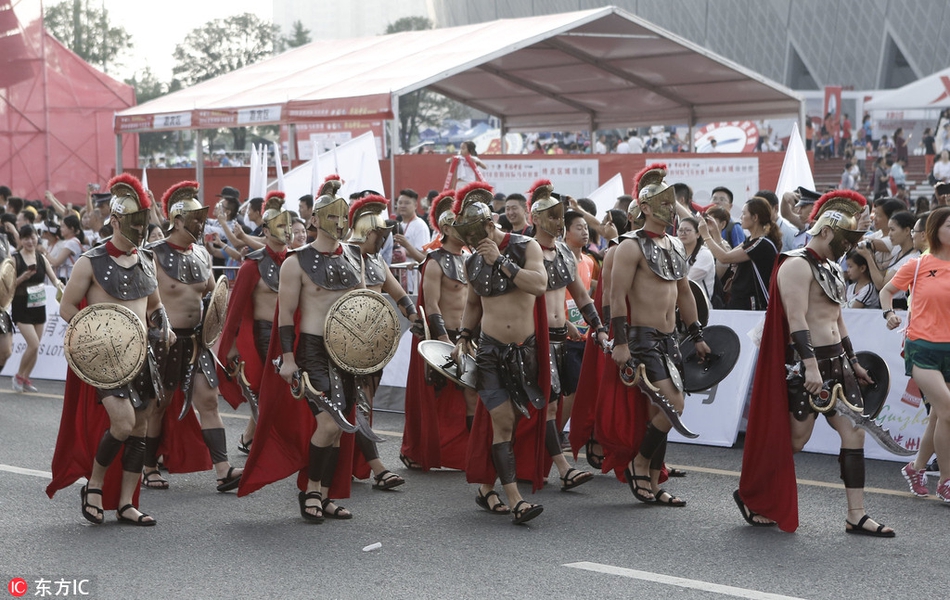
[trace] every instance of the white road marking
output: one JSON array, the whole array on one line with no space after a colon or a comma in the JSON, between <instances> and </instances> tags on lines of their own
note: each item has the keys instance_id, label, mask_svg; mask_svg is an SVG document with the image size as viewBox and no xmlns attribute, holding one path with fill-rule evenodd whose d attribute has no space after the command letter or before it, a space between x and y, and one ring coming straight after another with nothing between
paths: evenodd
<instances>
[{"instance_id":1,"label":"white road marking","mask_svg":"<svg viewBox=\"0 0 950 600\"><path fill-rule=\"evenodd\" d=\"M578 562L562 565L567 567L614 575L691 589L715 593L753 600L804 600L800 598L723 585L696 580L683 578L589 562Z\"/></svg>"},{"instance_id":2,"label":"white road marking","mask_svg":"<svg viewBox=\"0 0 950 600\"><path fill-rule=\"evenodd\" d=\"M48 479L52 479L52 473L48 472L12 466L4 464L0 464L0 471L4 471L16 474L33 476Z\"/></svg>"}]
</instances>

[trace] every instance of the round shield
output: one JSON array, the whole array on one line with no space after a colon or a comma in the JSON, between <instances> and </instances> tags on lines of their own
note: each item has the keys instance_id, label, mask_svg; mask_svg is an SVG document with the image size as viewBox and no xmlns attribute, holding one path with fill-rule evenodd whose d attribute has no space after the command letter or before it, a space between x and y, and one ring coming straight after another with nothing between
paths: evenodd
<instances>
[{"instance_id":1,"label":"round shield","mask_svg":"<svg viewBox=\"0 0 950 600\"><path fill-rule=\"evenodd\" d=\"M699 362L693 342L687 339L681 345L681 350L683 354L684 382L684 390L689 393L710 389L728 376L738 361L740 349L740 343L738 335L731 329L722 325L712 325L704 329L704 338L711 351L703 362Z\"/></svg>"},{"instance_id":2,"label":"round shield","mask_svg":"<svg viewBox=\"0 0 950 600\"><path fill-rule=\"evenodd\" d=\"M109 303L101 303L86 307L71 319L64 334L64 351L67 362L78 377L88 384L101 389L111 389L123 386L135 378L146 361L147 349L147 334L143 323L133 311L121 305Z\"/></svg>"},{"instance_id":3,"label":"round shield","mask_svg":"<svg viewBox=\"0 0 950 600\"><path fill-rule=\"evenodd\" d=\"M0 307L6 307L10 305L16 288L16 279L17 277L15 264L12 258L9 257L0 262Z\"/></svg>"},{"instance_id":4,"label":"round shield","mask_svg":"<svg viewBox=\"0 0 950 600\"><path fill-rule=\"evenodd\" d=\"M452 344L438 340L423 340L417 346L417 351L430 367L455 383L470 389L476 389L476 368L474 358L466 354L462 354L463 372L459 375L459 367L451 356L454 349Z\"/></svg>"},{"instance_id":5,"label":"round shield","mask_svg":"<svg viewBox=\"0 0 950 600\"><path fill-rule=\"evenodd\" d=\"M698 320L704 327L708 324L710 313L712 306L702 284L689 279L689 285L694 297L697 310L697 316Z\"/></svg>"},{"instance_id":6,"label":"round shield","mask_svg":"<svg viewBox=\"0 0 950 600\"><path fill-rule=\"evenodd\" d=\"M202 328L202 341L205 347L210 349L218 340L223 330L226 314L228 299L228 281L225 275L221 275L217 280L214 288L210 296L210 301L207 307Z\"/></svg>"},{"instance_id":7,"label":"round shield","mask_svg":"<svg viewBox=\"0 0 950 600\"><path fill-rule=\"evenodd\" d=\"M400 335L400 328L397 313L389 301L383 295L371 290L361 289L349 292L340 297L329 309L324 326L324 342L328 353L335 363L348 372L359 375L369 374L380 370L391 360L397 348Z\"/></svg>"},{"instance_id":8,"label":"round shield","mask_svg":"<svg viewBox=\"0 0 950 600\"><path fill-rule=\"evenodd\" d=\"M860 351L855 353L859 363L868 373L874 384L868 385L861 384L861 390L864 403L864 414L873 418L877 417L883 407L889 392L890 378L888 365L881 356L869 351Z\"/></svg>"}]
</instances>

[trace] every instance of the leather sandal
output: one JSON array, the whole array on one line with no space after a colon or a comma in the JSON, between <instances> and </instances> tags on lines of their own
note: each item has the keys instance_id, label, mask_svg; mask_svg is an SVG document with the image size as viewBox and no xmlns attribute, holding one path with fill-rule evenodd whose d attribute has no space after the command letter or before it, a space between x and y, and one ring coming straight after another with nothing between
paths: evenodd
<instances>
[{"instance_id":1,"label":"leather sandal","mask_svg":"<svg viewBox=\"0 0 950 600\"><path fill-rule=\"evenodd\" d=\"M660 489L654 494L655 504L671 507L684 507L687 505L686 501L679 498L671 494L664 489Z\"/></svg>"},{"instance_id":2,"label":"leather sandal","mask_svg":"<svg viewBox=\"0 0 950 600\"><path fill-rule=\"evenodd\" d=\"M387 491L404 484L405 480L398 475L388 470L384 470L374 477L375 481L373 485L373 489Z\"/></svg>"},{"instance_id":3,"label":"leather sandal","mask_svg":"<svg viewBox=\"0 0 950 600\"><path fill-rule=\"evenodd\" d=\"M590 438L585 447L585 451L587 462L591 467L599 470L602 469L605 457L603 454L599 454L594 451L594 445L598 443L594 438Z\"/></svg>"},{"instance_id":4,"label":"leather sandal","mask_svg":"<svg viewBox=\"0 0 950 600\"><path fill-rule=\"evenodd\" d=\"M217 479L218 484L216 489L220 492L227 492L235 489L239 486L242 475L243 474L233 475L234 467L230 467L225 477Z\"/></svg>"},{"instance_id":5,"label":"leather sandal","mask_svg":"<svg viewBox=\"0 0 950 600\"><path fill-rule=\"evenodd\" d=\"M325 518L344 520L348 520L353 518L353 515L344 507L337 505L333 511L329 511L328 505L335 502L329 498L322 499L322 507Z\"/></svg>"},{"instance_id":6,"label":"leather sandal","mask_svg":"<svg viewBox=\"0 0 950 600\"><path fill-rule=\"evenodd\" d=\"M864 515L857 524L852 523L846 519L846 533L851 534L862 535L874 537L879 537L892 538L896 536L896 532L892 530L890 531L885 531L885 526L879 523L876 529L865 529L864 524L871 518L867 515Z\"/></svg>"},{"instance_id":7,"label":"leather sandal","mask_svg":"<svg viewBox=\"0 0 950 600\"><path fill-rule=\"evenodd\" d=\"M128 518L123 516L123 513L130 509L135 509L134 505L130 504L126 504L119 509L116 514L118 522L124 524L129 524L139 526L154 526L157 524L156 520L149 515L142 513L136 518Z\"/></svg>"},{"instance_id":8,"label":"leather sandal","mask_svg":"<svg viewBox=\"0 0 950 600\"><path fill-rule=\"evenodd\" d=\"M735 490L733 493L734 500L746 522L753 527L768 527L777 525L774 521L764 522L755 521L753 517L762 516L748 508L740 497L739 490Z\"/></svg>"},{"instance_id":9,"label":"leather sandal","mask_svg":"<svg viewBox=\"0 0 950 600\"><path fill-rule=\"evenodd\" d=\"M411 470L423 470L422 465L413 460L404 454L400 454L399 457L400 461L405 465L405 467Z\"/></svg>"},{"instance_id":10,"label":"leather sandal","mask_svg":"<svg viewBox=\"0 0 950 600\"><path fill-rule=\"evenodd\" d=\"M308 492L300 491L298 494L298 500L301 516L307 521L315 523L323 523L325 519L322 508L322 495L320 491L312 491ZM320 503L317 505L307 505L307 500L315 499ZM306 511L315 509L319 513L315 515Z\"/></svg>"},{"instance_id":11,"label":"leather sandal","mask_svg":"<svg viewBox=\"0 0 950 600\"><path fill-rule=\"evenodd\" d=\"M165 490L169 489L169 482L161 474L158 469L151 471L143 471L143 476L141 486L148 489Z\"/></svg>"},{"instance_id":12,"label":"leather sandal","mask_svg":"<svg viewBox=\"0 0 950 600\"><path fill-rule=\"evenodd\" d=\"M239 443L237 447L239 451L245 454L249 454L251 445L253 443L253 439L246 441L244 439L243 434L241 434L239 439Z\"/></svg>"},{"instance_id":13,"label":"leather sandal","mask_svg":"<svg viewBox=\"0 0 950 600\"><path fill-rule=\"evenodd\" d=\"M497 491L493 490L483 495L479 488L476 498L476 504L481 508L493 514L500 515L506 515L511 513L510 509L501 499ZM498 500L493 505L490 500L493 496Z\"/></svg>"},{"instance_id":14,"label":"leather sandal","mask_svg":"<svg viewBox=\"0 0 950 600\"><path fill-rule=\"evenodd\" d=\"M82 506L81 508L83 517L87 520L94 524L102 524L104 521L104 513L103 509L93 505L86 501L89 494L97 494L102 498L102 489L90 488L85 484L80 490ZM89 508L97 514L94 515L89 512Z\"/></svg>"},{"instance_id":15,"label":"leather sandal","mask_svg":"<svg viewBox=\"0 0 950 600\"><path fill-rule=\"evenodd\" d=\"M561 479L562 482L561 491L567 491L573 489L590 481L593 479L593 473L582 471L574 468L570 468Z\"/></svg>"},{"instance_id":16,"label":"leather sandal","mask_svg":"<svg viewBox=\"0 0 950 600\"><path fill-rule=\"evenodd\" d=\"M624 472L628 484L635 498L641 502L648 503L652 503L656 502L656 498L652 494L650 485L651 478L647 475L635 475L628 467ZM639 483L643 481L649 485L641 487ZM650 493L652 496L647 496L644 492Z\"/></svg>"},{"instance_id":17,"label":"leather sandal","mask_svg":"<svg viewBox=\"0 0 950 600\"><path fill-rule=\"evenodd\" d=\"M525 523L539 516L543 511L543 506L539 504L530 504L524 500L520 500L515 506L512 512L514 516L513 523L517 525ZM525 508L521 508L523 504Z\"/></svg>"}]
</instances>

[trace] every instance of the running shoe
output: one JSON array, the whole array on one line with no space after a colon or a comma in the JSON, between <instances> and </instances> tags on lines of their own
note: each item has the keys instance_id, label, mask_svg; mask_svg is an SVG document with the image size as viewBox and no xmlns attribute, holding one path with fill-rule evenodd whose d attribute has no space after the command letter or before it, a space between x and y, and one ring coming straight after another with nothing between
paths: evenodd
<instances>
[{"instance_id":1,"label":"running shoe","mask_svg":"<svg viewBox=\"0 0 950 600\"><path fill-rule=\"evenodd\" d=\"M12 388L14 392L21 393L24 391L24 386L19 375L15 374L12 380Z\"/></svg>"},{"instance_id":2,"label":"running shoe","mask_svg":"<svg viewBox=\"0 0 950 600\"><path fill-rule=\"evenodd\" d=\"M950 479L943 481L937 488L936 493L937 497L945 503L950 503Z\"/></svg>"},{"instance_id":3,"label":"running shoe","mask_svg":"<svg viewBox=\"0 0 950 600\"><path fill-rule=\"evenodd\" d=\"M927 486L927 477L923 469L919 470L914 469L914 465L911 461L901 469L903 475L909 486L911 493L918 497L927 497L929 493Z\"/></svg>"},{"instance_id":4,"label":"running shoe","mask_svg":"<svg viewBox=\"0 0 950 600\"><path fill-rule=\"evenodd\" d=\"M34 386L29 378L22 378L22 385L23 391L34 393L38 392L38 389Z\"/></svg>"}]
</instances>

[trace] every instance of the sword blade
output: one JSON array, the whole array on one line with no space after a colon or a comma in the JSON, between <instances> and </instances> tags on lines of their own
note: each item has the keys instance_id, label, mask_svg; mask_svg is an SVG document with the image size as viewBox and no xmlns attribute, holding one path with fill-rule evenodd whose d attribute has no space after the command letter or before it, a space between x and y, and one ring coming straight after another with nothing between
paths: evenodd
<instances>
[{"instance_id":1,"label":"sword blade","mask_svg":"<svg viewBox=\"0 0 950 600\"><path fill-rule=\"evenodd\" d=\"M870 433L877 443L890 452L899 456L912 456L918 453L914 450L909 450L899 445L890 434L889 431L883 428L873 419L865 415L857 413L846 406L841 401L835 404L836 412L845 416L857 426Z\"/></svg>"}]
</instances>

